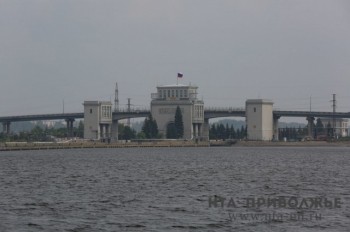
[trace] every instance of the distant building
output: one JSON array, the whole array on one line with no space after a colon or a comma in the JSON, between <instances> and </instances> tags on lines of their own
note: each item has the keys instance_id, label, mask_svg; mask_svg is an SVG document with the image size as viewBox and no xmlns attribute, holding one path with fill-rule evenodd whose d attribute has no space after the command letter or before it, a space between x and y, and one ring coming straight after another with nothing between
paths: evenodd
<instances>
[{"instance_id":1,"label":"distant building","mask_svg":"<svg viewBox=\"0 0 350 232\"><path fill-rule=\"evenodd\" d=\"M159 133L161 133L165 139L167 128L170 123L174 123L176 107L179 106L181 110L183 119L184 129L184 139L202 138L203 134L204 112L204 101L197 99L197 86L177 84L178 85L166 85L157 87L157 92L151 94L152 101L151 102L151 112L153 117L156 121L158 126Z\"/></svg>"},{"instance_id":2,"label":"distant building","mask_svg":"<svg viewBox=\"0 0 350 232\"><path fill-rule=\"evenodd\" d=\"M108 101L84 101L84 139L94 139L109 138L111 137L112 115L112 103Z\"/></svg>"},{"instance_id":3,"label":"distant building","mask_svg":"<svg viewBox=\"0 0 350 232\"><path fill-rule=\"evenodd\" d=\"M335 135L342 137L347 137L349 132L348 133L349 128L348 119L339 118L335 118L334 120L335 124ZM327 130L327 125L330 125L332 129L333 127L333 118L320 118L322 123L325 129L326 128Z\"/></svg>"}]
</instances>

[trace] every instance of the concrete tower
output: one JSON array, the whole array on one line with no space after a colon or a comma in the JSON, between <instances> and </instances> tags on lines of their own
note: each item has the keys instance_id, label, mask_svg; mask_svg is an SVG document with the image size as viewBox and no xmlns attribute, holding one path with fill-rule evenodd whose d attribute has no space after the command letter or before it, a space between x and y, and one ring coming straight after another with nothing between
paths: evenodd
<instances>
[{"instance_id":1,"label":"concrete tower","mask_svg":"<svg viewBox=\"0 0 350 232\"><path fill-rule=\"evenodd\" d=\"M112 103L103 101L104 102L96 101L84 101L84 139L92 139L111 138L112 113Z\"/></svg>"},{"instance_id":2,"label":"concrete tower","mask_svg":"<svg viewBox=\"0 0 350 232\"><path fill-rule=\"evenodd\" d=\"M274 135L273 112L273 103L271 100L257 99L251 99L246 101L246 116L247 132L247 136L248 140L252 140L269 141L273 139Z\"/></svg>"},{"instance_id":3,"label":"concrete tower","mask_svg":"<svg viewBox=\"0 0 350 232\"><path fill-rule=\"evenodd\" d=\"M153 117L157 123L159 132L165 137L166 136L167 128L169 123L174 123L175 113L177 106L179 106L181 110L183 119L184 129L184 139L201 139L203 136L204 112L204 101L197 99L197 91L198 87L189 85L175 84L177 85L166 85L157 87L157 93L152 93L151 95L152 99L151 104L151 112Z\"/></svg>"}]
</instances>

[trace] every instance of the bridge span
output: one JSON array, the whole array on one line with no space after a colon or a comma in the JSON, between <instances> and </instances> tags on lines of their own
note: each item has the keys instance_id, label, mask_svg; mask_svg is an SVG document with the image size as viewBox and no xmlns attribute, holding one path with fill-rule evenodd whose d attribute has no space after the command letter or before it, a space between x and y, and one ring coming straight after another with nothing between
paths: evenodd
<instances>
[{"instance_id":1,"label":"bridge span","mask_svg":"<svg viewBox=\"0 0 350 232\"><path fill-rule=\"evenodd\" d=\"M54 120L64 120L67 122L67 126L68 134L73 131L73 122L77 119L84 119L84 113L80 112L78 113L66 113L46 114L28 115L24 115L10 116L0 117L0 121L3 125L3 132L9 135L10 131L10 125L12 122L27 121ZM308 120L308 124L312 125L313 121L316 117L333 118L350 118L350 112L332 112L310 111L293 111L277 110L273 110L273 117L275 121L282 117L304 117ZM208 107L204 109L204 119L207 124L209 119L221 117L246 117L246 112L245 108L221 107ZM130 110L122 110L117 112L113 112L112 117L113 121L131 118L136 118L147 117L150 113L150 109L132 109Z\"/></svg>"},{"instance_id":2,"label":"bridge span","mask_svg":"<svg viewBox=\"0 0 350 232\"><path fill-rule=\"evenodd\" d=\"M350 112L330 112L308 111L286 111L274 110L273 113L274 117L312 117L329 118L333 118L331 117L338 118L350 118Z\"/></svg>"},{"instance_id":3,"label":"bridge span","mask_svg":"<svg viewBox=\"0 0 350 232\"><path fill-rule=\"evenodd\" d=\"M43 114L31 115L9 116L0 117L0 123L16 122L23 121L30 121L53 120L84 119L84 113L56 113L54 114ZM273 113L274 117L325 117L346 118L350 118L350 112L334 112L304 111L288 111L274 110ZM205 108L204 113L204 118L208 119L222 117L246 117L246 113L244 108L230 108L232 107L222 108L213 107L209 108ZM130 118L146 117L150 114L150 110L145 109L143 110L137 110L123 111L113 112L113 120L120 120Z\"/></svg>"},{"instance_id":4,"label":"bridge span","mask_svg":"<svg viewBox=\"0 0 350 232\"><path fill-rule=\"evenodd\" d=\"M77 119L84 119L84 113L57 113L55 114L44 114L30 115L10 116L0 117L0 121L3 125L3 131L6 135L10 133L10 126L12 122L29 121L34 121L57 120L64 120L67 122L67 126L68 134L72 136L73 126L73 122ZM148 117L151 111L144 109L141 110L137 109L130 110L124 110L116 112L113 112L112 117L113 121L116 121L129 118L133 118Z\"/></svg>"}]
</instances>

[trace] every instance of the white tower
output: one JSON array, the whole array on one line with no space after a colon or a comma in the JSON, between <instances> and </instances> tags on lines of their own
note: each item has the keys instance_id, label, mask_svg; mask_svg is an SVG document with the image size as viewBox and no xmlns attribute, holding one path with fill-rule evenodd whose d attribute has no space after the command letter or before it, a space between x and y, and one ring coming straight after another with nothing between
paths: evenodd
<instances>
[{"instance_id":1,"label":"white tower","mask_svg":"<svg viewBox=\"0 0 350 232\"><path fill-rule=\"evenodd\" d=\"M271 100L259 99L250 99L246 101L246 116L247 132L247 136L248 140L252 140L269 141L273 139L273 103Z\"/></svg>"}]
</instances>

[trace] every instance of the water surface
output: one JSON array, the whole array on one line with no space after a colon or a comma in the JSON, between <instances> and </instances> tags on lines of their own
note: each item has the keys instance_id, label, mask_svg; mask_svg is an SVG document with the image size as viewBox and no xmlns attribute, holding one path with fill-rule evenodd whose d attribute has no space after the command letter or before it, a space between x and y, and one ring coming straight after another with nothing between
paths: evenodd
<instances>
[{"instance_id":1,"label":"water surface","mask_svg":"<svg viewBox=\"0 0 350 232\"><path fill-rule=\"evenodd\" d=\"M215 148L159 148L95 149L5 152L0 152L0 231L228 231L350 231L350 148L334 147L307 148L297 147L267 147L261 148L217 147ZM333 199L341 198L341 208L332 209L326 208L300 210L284 208L250 208L240 204L235 208L209 207L209 197L218 196L240 200L244 198L264 198L281 196L302 198L317 197ZM289 215L294 213L315 214L323 216L318 220L294 220L287 218L280 220L256 220L232 219L232 214L263 214L272 213Z\"/></svg>"}]
</instances>

